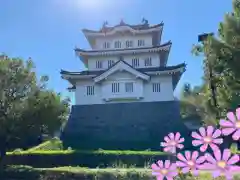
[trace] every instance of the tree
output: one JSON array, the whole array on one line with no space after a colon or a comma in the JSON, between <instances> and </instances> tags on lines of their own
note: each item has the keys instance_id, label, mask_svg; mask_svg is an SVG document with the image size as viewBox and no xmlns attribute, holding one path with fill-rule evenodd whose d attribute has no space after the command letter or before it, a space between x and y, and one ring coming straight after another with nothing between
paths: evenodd
<instances>
[{"instance_id":1,"label":"tree","mask_svg":"<svg viewBox=\"0 0 240 180\"><path fill-rule=\"evenodd\" d=\"M219 28L219 32L218 37L210 37L206 40L204 44L200 45L194 45L193 52L197 55L204 55L203 65L204 63L204 72L202 88L200 93L204 96L199 99L199 96L194 95L188 96L187 100L194 99L192 102L195 101L200 100L202 102L194 102L194 107L201 107L205 110L206 114L211 116L208 118L216 119L216 115L225 116L228 110L237 108L240 102L240 59L240 0L233 0L233 12L225 15L224 21L220 23ZM208 87L209 81L208 75L209 69L209 65L211 65L213 73L213 82L216 88L216 98L219 106L215 107L211 102L211 93Z\"/></svg>"},{"instance_id":2,"label":"tree","mask_svg":"<svg viewBox=\"0 0 240 180\"><path fill-rule=\"evenodd\" d=\"M40 81L37 81L33 62L29 60L24 63L23 59L15 58L4 58L0 60L0 151L1 159L6 155L6 151L11 148L16 148L16 145L27 145L25 144L30 138L36 138L44 133L52 135L56 130L60 128L61 124L66 120L68 111L69 103L65 100L61 100L61 96L52 91L46 90L46 83L49 77L43 76Z\"/></svg>"}]
</instances>

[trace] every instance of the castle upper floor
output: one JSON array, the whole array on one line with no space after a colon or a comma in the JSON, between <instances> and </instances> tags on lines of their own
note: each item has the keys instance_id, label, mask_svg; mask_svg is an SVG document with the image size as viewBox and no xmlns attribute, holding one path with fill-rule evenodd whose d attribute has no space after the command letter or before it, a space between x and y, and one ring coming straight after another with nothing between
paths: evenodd
<instances>
[{"instance_id":1,"label":"castle upper floor","mask_svg":"<svg viewBox=\"0 0 240 180\"><path fill-rule=\"evenodd\" d=\"M147 20L143 19L143 24L133 25L126 24L123 20L117 25L112 27L108 26L107 22L105 22L100 30L96 31L95 30L83 29L82 31L84 34L90 45L93 50L105 50L118 49L139 48L156 46L160 45L161 38L163 27L163 23L158 24L154 25L149 25Z\"/></svg>"}]
</instances>

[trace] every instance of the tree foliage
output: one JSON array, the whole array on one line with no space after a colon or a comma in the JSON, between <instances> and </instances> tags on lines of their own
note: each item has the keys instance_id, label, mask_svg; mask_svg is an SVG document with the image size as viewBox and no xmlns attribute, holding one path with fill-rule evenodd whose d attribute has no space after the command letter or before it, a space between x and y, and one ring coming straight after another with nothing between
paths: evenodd
<instances>
[{"instance_id":1,"label":"tree foliage","mask_svg":"<svg viewBox=\"0 0 240 180\"><path fill-rule=\"evenodd\" d=\"M201 86L201 90L200 95L192 94L190 96L182 95L182 100L189 102L185 107L188 115L191 114L191 107L192 103L195 109L205 109L199 113L194 112L201 116L204 121L208 123L207 120L209 115L212 120L210 121L214 123L214 119L219 116L221 117L225 115L228 110L237 108L240 102L240 36L240 0L233 0L233 12L226 14L223 21L219 25L218 33L217 37L209 36L203 44L199 44L194 46L193 50L194 54L198 56L202 55L204 58L203 62L204 66L204 70L203 83ZM216 88L216 97L218 105L219 106L215 107L212 102L212 96L211 91L209 88L209 67L212 67L213 76L212 81ZM205 114L208 114L207 118L206 119Z\"/></svg>"},{"instance_id":2,"label":"tree foliage","mask_svg":"<svg viewBox=\"0 0 240 180\"><path fill-rule=\"evenodd\" d=\"M31 141L36 143L38 138L45 134L53 135L55 131L59 130L62 124L66 120L69 109L69 102L66 100L61 100L61 96L53 91L47 90L46 87L48 78L47 76L43 76L40 81L37 81L34 65L31 59L25 62L21 59L17 58L2 58L0 61L0 148L1 156L4 156L7 149L12 148L25 148Z\"/></svg>"}]
</instances>

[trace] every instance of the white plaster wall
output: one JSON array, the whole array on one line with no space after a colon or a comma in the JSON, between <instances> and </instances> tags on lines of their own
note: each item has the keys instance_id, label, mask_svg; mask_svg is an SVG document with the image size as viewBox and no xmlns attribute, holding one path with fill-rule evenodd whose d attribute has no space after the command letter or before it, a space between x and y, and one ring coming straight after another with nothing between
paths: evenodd
<instances>
[{"instance_id":1,"label":"white plaster wall","mask_svg":"<svg viewBox=\"0 0 240 180\"><path fill-rule=\"evenodd\" d=\"M124 62L125 60L128 64L132 65L132 59L135 58L139 58L139 67L137 68L145 68L144 60L149 57L151 57L152 61L152 66L150 67L159 67L160 65L160 58L158 54L156 53L143 53L145 54L140 54L133 56L135 55L127 55L123 56ZM114 62L117 62L119 59L119 57L115 56L110 56L106 57L90 57L88 60L88 69L91 70L104 70L108 68L108 60L114 60ZM96 66L96 61L101 61L103 62L102 67L102 69L97 69Z\"/></svg>"},{"instance_id":2,"label":"white plaster wall","mask_svg":"<svg viewBox=\"0 0 240 180\"><path fill-rule=\"evenodd\" d=\"M127 82L135 82L134 87L135 93L136 93L134 96L144 97L140 100L134 100L137 101L147 102L160 101L169 101L174 100L172 85L172 77L170 76L159 76L153 77L151 78L151 82L144 82L140 79L137 79L133 76L128 73L121 72L117 72L111 76L101 84L95 84L95 88L95 94L91 96L87 96L86 93L86 86L94 84L94 82L89 80L90 81L84 81L78 82L76 86L75 97L75 103L78 105L95 104L116 103L120 103L117 101L105 102L102 98L109 96L113 97L113 96L117 97L117 93L116 95L112 95L111 88L111 83L116 81L117 79L120 83L120 92L124 92L125 88L124 83ZM161 92L152 92L152 83L154 82L159 82L161 85ZM130 101L124 100L126 101L121 101L122 103L127 102L133 102L135 101ZM127 97L133 97L132 94L128 94ZM122 95L118 95L118 97L125 97Z\"/></svg>"},{"instance_id":3,"label":"white plaster wall","mask_svg":"<svg viewBox=\"0 0 240 180\"><path fill-rule=\"evenodd\" d=\"M126 41L128 40L132 40L133 42L133 47L138 47L138 40L144 40L145 42L145 46L147 47L152 46L152 35L150 34L132 35L134 34L128 33L119 34L121 33L111 36L100 37L96 38L94 49L102 50L104 46L104 42L109 42L110 44L110 49L115 49L114 46L114 42L116 41L120 41L121 43L121 49L124 48L126 48Z\"/></svg>"},{"instance_id":4,"label":"white plaster wall","mask_svg":"<svg viewBox=\"0 0 240 180\"><path fill-rule=\"evenodd\" d=\"M155 76L151 77L151 82L149 83L144 83L144 89L143 91L144 97L143 101L145 102L160 101L169 101L174 100L173 90L172 81L172 76ZM153 92L152 89L152 83L160 83L161 92Z\"/></svg>"}]
</instances>

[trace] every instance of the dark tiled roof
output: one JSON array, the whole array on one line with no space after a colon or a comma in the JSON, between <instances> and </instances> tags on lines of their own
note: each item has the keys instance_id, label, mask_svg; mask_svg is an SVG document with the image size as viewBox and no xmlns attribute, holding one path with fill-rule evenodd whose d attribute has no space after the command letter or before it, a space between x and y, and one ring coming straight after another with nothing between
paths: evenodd
<instances>
[{"instance_id":1,"label":"dark tiled roof","mask_svg":"<svg viewBox=\"0 0 240 180\"><path fill-rule=\"evenodd\" d=\"M143 102L121 103L117 103L94 105L78 105L72 106L71 114L63 132L61 139L63 140L64 146L82 149L96 149L100 148L105 149L112 149L143 150L148 149L157 150L161 150L159 144L164 138L167 135L171 132L180 132L185 139L185 143L184 144L186 148L191 148L191 143L190 132L181 120L179 107L179 103L176 101L167 101L165 102Z\"/></svg>"},{"instance_id":2,"label":"dark tiled roof","mask_svg":"<svg viewBox=\"0 0 240 180\"><path fill-rule=\"evenodd\" d=\"M156 28L164 25L164 23L162 22L158 24L154 25L150 25L147 23L142 24L132 25L127 24L122 21L121 20L120 24L117 25L112 27L103 26L99 31L90 30L86 29L83 29L83 31L94 33L100 33L105 32L103 33L108 32L109 32L113 30L114 28L122 26L127 26L135 30L144 30Z\"/></svg>"},{"instance_id":3,"label":"dark tiled roof","mask_svg":"<svg viewBox=\"0 0 240 180\"><path fill-rule=\"evenodd\" d=\"M160 71L164 71L177 69L182 67L186 67L186 64L184 63L179 64L174 66L158 67L144 68L136 68L136 70L142 73L151 72ZM87 71L76 72L72 72L63 70L62 69L60 73L62 74L71 75L95 75L97 76L103 73L108 70L107 68L107 70L93 71L85 70ZM123 62L129 65L131 68L132 66L125 62ZM119 61L114 64L116 65Z\"/></svg>"},{"instance_id":4,"label":"dark tiled roof","mask_svg":"<svg viewBox=\"0 0 240 180\"><path fill-rule=\"evenodd\" d=\"M114 49L98 50L86 50L78 48L73 49L76 51L85 52L90 52L88 53L95 52L104 52L102 53L107 52L119 51L123 51L138 50L150 50L156 48L160 48L168 45L172 45L172 43L173 42L169 41L165 43L160 45L150 47L146 47L132 48L118 49Z\"/></svg>"}]
</instances>

